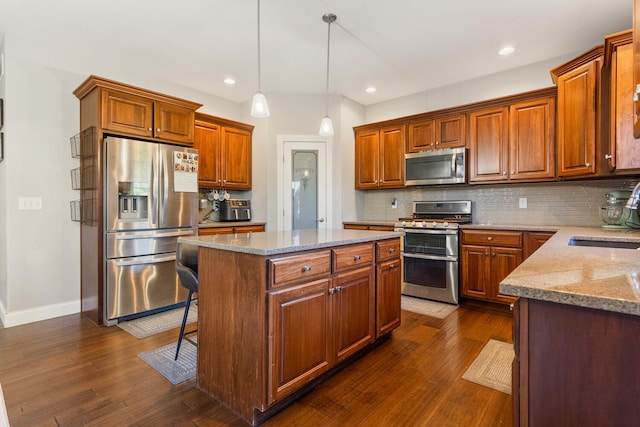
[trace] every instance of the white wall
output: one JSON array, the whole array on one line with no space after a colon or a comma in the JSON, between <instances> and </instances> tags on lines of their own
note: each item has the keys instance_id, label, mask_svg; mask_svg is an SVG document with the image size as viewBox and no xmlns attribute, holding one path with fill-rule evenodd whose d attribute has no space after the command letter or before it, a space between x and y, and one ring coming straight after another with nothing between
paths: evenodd
<instances>
[{"instance_id":1,"label":"white wall","mask_svg":"<svg viewBox=\"0 0 640 427\"><path fill-rule=\"evenodd\" d=\"M70 170L79 166L78 160L71 157L69 138L79 131L79 102L72 93L90 74L82 71L66 71L50 68L22 59L20 53L12 51L11 35L5 35L0 48L5 50L5 75L0 85L0 95L5 101L5 159L0 166L0 320L5 327L80 312L80 261L79 224L70 220L69 201L79 198L79 192L71 189ZM97 64L92 74L205 104L203 112L236 120L241 117L241 106L233 102L145 76L144 71L119 69L111 70L106 64ZM18 210L18 197L42 197L43 210Z\"/></svg>"}]
</instances>

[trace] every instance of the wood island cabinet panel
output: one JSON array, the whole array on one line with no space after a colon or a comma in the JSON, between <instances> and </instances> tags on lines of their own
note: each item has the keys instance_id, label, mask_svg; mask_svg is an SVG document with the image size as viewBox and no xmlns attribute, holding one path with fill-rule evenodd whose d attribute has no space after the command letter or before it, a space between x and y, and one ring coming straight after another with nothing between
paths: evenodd
<instances>
[{"instance_id":1,"label":"wood island cabinet panel","mask_svg":"<svg viewBox=\"0 0 640 427\"><path fill-rule=\"evenodd\" d=\"M509 180L531 180L555 178L555 101L553 97L514 104L509 107Z\"/></svg>"},{"instance_id":2,"label":"wood island cabinet panel","mask_svg":"<svg viewBox=\"0 0 640 427\"><path fill-rule=\"evenodd\" d=\"M249 225L247 226L240 226L218 227L200 228L198 232L199 235L205 235L228 234L248 233L255 232L265 232L265 225Z\"/></svg>"},{"instance_id":3,"label":"wood island cabinet panel","mask_svg":"<svg viewBox=\"0 0 640 427\"><path fill-rule=\"evenodd\" d=\"M596 170L597 120L596 112L599 106L598 85L601 61L597 58L558 76L557 81L558 92L557 123L557 144L558 176L563 177L586 176L595 174Z\"/></svg>"},{"instance_id":4,"label":"wood island cabinet panel","mask_svg":"<svg viewBox=\"0 0 640 427\"><path fill-rule=\"evenodd\" d=\"M400 264L399 252L395 252L396 258L386 261L378 263L376 275L376 338L380 337L384 335L400 325L401 321L401 293L402 271Z\"/></svg>"},{"instance_id":5,"label":"wood island cabinet panel","mask_svg":"<svg viewBox=\"0 0 640 427\"><path fill-rule=\"evenodd\" d=\"M470 160L469 164L470 174L469 180L473 182L504 180L508 179L507 173L508 163L508 106L470 112L469 117L469 126Z\"/></svg>"},{"instance_id":6,"label":"wood island cabinet panel","mask_svg":"<svg viewBox=\"0 0 640 427\"><path fill-rule=\"evenodd\" d=\"M331 325L330 301L329 296L330 279L327 278L269 293L268 300L270 325L269 329L271 338L270 365L269 404L283 398L326 371L331 365L332 356L330 347Z\"/></svg>"},{"instance_id":7,"label":"wood island cabinet panel","mask_svg":"<svg viewBox=\"0 0 640 427\"><path fill-rule=\"evenodd\" d=\"M400 255L400 241L397 239L393 239L395 240L384 241L376 243L376 260L379 262L398 258Z\"/></svg>"},{"instance_id":8,"label":"wood island cabinet panel","mask_svg":"<svg viewBox=\"0 0 640 427\"><path fill-rule=\"evenodd\" d=\"M519 298L514 316L514 346L517 364L514 368L514 421L514 426L625 426L636 425L640 415L640 406L637 401L640 391L640 370L637 363L637 356L640 352L640 320L638 316L525 298Z\"/></svg>"},{"instance_id":9,"label":"wood island cabinet panel","mask_svg":"<svg viewBox=\"0 0 640 427\"><path fill-rule=\"evenodd\" d=\"M333 284L334 293L331 299L334 341L334 349L335 363L339 363L374 341L375 337L375 271L373 265L337 275L334 279Z\"/></svg>"},{"instance_id":10,"label":"wood island cabinet panel","mask_svg":"<svg viewBox=\"0 0 640 427\"><path fill-rule=\"evenodd\" d=\"M318 277L327 275L331 273L331 262L332 255L330 250L321 251L275 258L269 261L269 274L271 287L278 287L293 283L310 280Z\"/></svg>"},{"instance_id":11,"label":"wood island cabinet panel","mask_svg":"<svg viewBox=\"0 0 640 427\"><path fill-rule=\"evenodd\" d=\"M333 249L333 271L336 272L342 271L348 269L372 264L374 258L373 243L368 243L356 245Z\"/></svg>"}]
</instances>

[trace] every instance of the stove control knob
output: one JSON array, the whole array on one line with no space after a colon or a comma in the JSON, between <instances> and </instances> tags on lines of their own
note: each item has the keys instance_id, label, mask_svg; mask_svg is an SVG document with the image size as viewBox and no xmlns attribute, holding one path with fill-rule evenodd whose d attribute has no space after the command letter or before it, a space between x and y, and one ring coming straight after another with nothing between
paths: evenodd
<instances>
[{"instance_id":1,"label":"stove control knob","mask_svg":"<svg viewBox=\"0 0 640 427\"><path fill-rule=\"evenodd\" d=\"M424 226L424 222L420 221L421 222L417 222L417 227L419 228L423 228Z\"/></svg>"},{"instance_id":2,"label":"stove control knob","mask_svg":"<svg viewBox=\"0 0 640 427\"><path fill-rule=\"evenodd\" d=\"M412 227L416 227L417 223L416 225L416 221L413 221L411 224Z\"/></svg>"},{"instance_id":3,"label":"stove control knob","mask_svg":"<svg viewBox=\"0 0 640 427\"><path fill-rule=\"evenodd\" d=\"M406 227L407 226L407 222L406 221L402 221L401 225L402 227Z\"/></svg>"},{"instance_id":4,"label":"stove control knob","mask_svg":"<svg viewBox=\"0 0 640 427\"><path fill-rule=\"evenodd\" d=\"M432 227L435 228L437 228L438 224L436 221L433 221L432 223Z\"/></svg>"},{"instance_id":5,"label":"stove control knob","mask_svg":"<svg viewBox=\"0 0 640 427\"><path fill-rule=\"evenodd\" d=\"M449 223L445 221L444 223L443 221L443 227L446 228L449 226Z\"/></svg>"}]
</instances>

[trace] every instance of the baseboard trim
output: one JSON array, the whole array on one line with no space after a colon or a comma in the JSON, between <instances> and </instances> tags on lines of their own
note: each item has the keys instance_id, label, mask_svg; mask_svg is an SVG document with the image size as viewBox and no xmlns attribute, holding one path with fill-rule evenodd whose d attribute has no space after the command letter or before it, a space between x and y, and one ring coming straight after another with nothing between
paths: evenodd
<instances>
[{"instance_id":1,"label":"baseboard trim","mask_svg":"<svg viewBox=\"0 0 640 427\"><path fill-rule=\"evenodd\" d=\"M12 312L7 313L5 309L0 302L0 319L5 328L11 327L43 320L79 313L81 309L80 300L79 300L55 304Z\"/></svg>"}]
</instances>

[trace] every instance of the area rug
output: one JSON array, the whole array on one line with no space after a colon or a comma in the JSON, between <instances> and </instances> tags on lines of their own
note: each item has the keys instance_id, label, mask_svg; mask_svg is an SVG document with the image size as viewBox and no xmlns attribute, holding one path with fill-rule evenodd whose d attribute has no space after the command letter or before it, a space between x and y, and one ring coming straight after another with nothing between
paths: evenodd
<instances>
[{"instance_id":1,"label":"area rug","mask_svg":"<svg viewBox=\"0 0 640 427\"><path fill-rule=\"evenodd\" d=\"M180 353L177 361L174 360L177 343L173 343L156 349L151 351L139 354L138 357L155 369L171 382L175 385L195 377L196 373L196 369L197 351L196 346L184 340L180 349ZM197 342L197 337L192 337L193 340Z\"/></svg>"},{"instance_id":2,"label":"area rug","mask_svg":"<svg viewBox=\"0 0 640 427\"><path fill-rule=\"evenodd\" d=\"M128 321L119 322L118 326L122 329L128 332L137 338L140 339L169 330L182 326L181 325L184 314L184 307L178 308L135 319ZM197 304L192 301L188 316L187 324L197 322Z\"/></svg>"},{"instance_id":3,"label":"area rug","mask_svg":"<svg viewBox=\"0 0 640 427\"><path fill-rule=\"evenodd\" d=\"M457 305L443 303L402 295L401 298L401 309L412 312L438 318L443 319L457 309Z\"/></svg>"},{"instance_id":4,"label":"area rug","mask_svg":"<svg viewBox=\"0 0 640 427\"><path fill-rule=\"evenodd\" d=\"M464 379L502 392L507 394L511 394L512 379L512 364L515 354L512 344L507 343L491 339L485 346L462 377Z\"/></svg>"}]
</instances>

